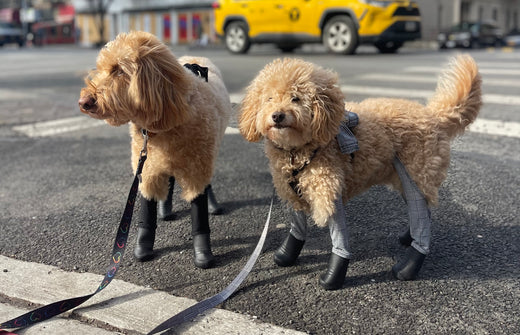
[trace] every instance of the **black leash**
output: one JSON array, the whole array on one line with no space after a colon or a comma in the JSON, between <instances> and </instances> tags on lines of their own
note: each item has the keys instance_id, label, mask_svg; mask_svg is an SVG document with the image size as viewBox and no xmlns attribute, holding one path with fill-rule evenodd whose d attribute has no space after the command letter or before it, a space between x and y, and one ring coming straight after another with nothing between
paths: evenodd
<instances>
[{"instance_id":1,"label":"black leash","mask_svg":"<svg viewBox=\"0 0 520 335\"><path fill-rule=\"evenodd\" d=\"M104 278L94 293L80 297L72 298L56 302L39 308L0 324L0 333L2 333L2 329L21 329L51 318L62 313L72 309L80 305L105 288L112 280L115 276L119 268L126 246L132 218L135 201L138 190L139 178L145 161L147 157L146 144L147 146L147 136L145 140L136 172L127 200L114 243L111 260Z\"/></svg>"},{"instance_id":2,"label":"black leash","mask_svg":"<svg viewBox=\"0 0 520 335\"><path fill-rule=\"evenodd\" d=\"M138 190L139 181L143 166L147 156L147 145L148 135L146 130L143 130L144 143L137 169L128 197L126 206L121 219L114 244L110 264L107 269L106 275L94 293L79 297L59 301L39 308L0 324L0 334L12 334L3 329L22 329L51 318L62 313L72 309L80 305L107 287L115 276L119 268L126 246L132 218L135 201ZM198 303L182 311L165 321L148 333L148 335L155 334L175 327L185 322L193 320L196 316L207 310L215 307L229 298L238 288L249 274L257 260L262 250L267 235L274 199L274 189L269 210L269 212L262 233L256 247L245 266L229 285L223 290L217 294Z\"/></svg>"}]
</instances>

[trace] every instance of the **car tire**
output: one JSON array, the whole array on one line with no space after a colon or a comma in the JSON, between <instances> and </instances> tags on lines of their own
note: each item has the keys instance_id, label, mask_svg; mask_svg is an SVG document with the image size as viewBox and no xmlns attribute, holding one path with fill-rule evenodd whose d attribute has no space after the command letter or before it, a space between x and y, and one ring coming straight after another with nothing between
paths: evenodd
<instances>
[{"instance_id":1,"label":"car tire","mask_svg":"<svg viewBox=\"0 0 520 335\"><path fill-rule=\"evenodd\" d=\"M301 45L297 44L293 44L287 43L289 44L277 44L278 49L279 49L284 53L291 53Z\"/></svg>"},{"instance_id":2,"label":"car tire","mask_svg":"<svg viewBox=\"0 0 520 335\"><path fill-rule=\"evenodd\" d=\"M339 15L331 18L325 25L323 31L323 42L329 51L336 54L354 54L358 44L358 37L357 30L354 23L350 17L345 15Z\"/></svg>"},{"instance_id":3,"label":"car tire","mask_svg":"<svg viewBox=\"0 0 520 335\"><path fill-rule=\"evenodd\" d=\"M381 42L375 43L375 47L379 50L380 53L387 54L396 53L398 49L402 47L403 46L403 42L398 42L388 41L386 42Z\"/></svg>"},{"instance_id":4,"label":"car tire","mask_svg":"<svg viewBox=\"0 0 520 335\"><path fill-rule=\"evenodd\" d=\"M250 49L251 43L248 34L248 30L246 25L244 22L236 21L231 23L226 27L225 34L225 43L226 47L231 53L238 54L245 54Z\"/></svg>"}]
</instances>

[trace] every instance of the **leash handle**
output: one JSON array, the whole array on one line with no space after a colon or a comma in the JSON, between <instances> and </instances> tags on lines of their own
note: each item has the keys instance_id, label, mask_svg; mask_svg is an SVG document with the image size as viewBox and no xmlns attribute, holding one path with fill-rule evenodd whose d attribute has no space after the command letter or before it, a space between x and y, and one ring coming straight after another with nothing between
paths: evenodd
<instances>
[{"instance_id":1,"label":"leash handle","mask_svg":"<svg viewBox=\"0 0 520 335\"><path fill-rule=\"evenodd\" d=\"M112 281L118 270L125 250L133 214L133 211L139 183L139 178L142 168L147 157L146 153L141 155L133 182L128 196L126 205L124 210L113 246L112 255L105 277L94 293L79 297L64 300L49 304L26 313L15 318L0 324L0 334L2 334L4 329L22 329L48 319L79 306L84 302L102 290Z\"/></svg>"}]
</instances>

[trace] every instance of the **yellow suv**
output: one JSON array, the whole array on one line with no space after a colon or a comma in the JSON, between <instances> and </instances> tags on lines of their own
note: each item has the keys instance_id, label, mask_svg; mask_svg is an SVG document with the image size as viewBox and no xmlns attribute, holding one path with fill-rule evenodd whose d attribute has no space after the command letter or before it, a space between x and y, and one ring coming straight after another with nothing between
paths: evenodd
<instances>
[{"instance_id":1,"label":"yellow suv","mask_svg":"<svg viewBox=\"0 0 520 335\"><path fill-rule=\"evenodd\" d=\"M419 9L415 2L404 0L391 1L387 0L220 0L213 3L216 34L221 37L230 52L239 54L247 52L253 43L275 43L282 51L289 52L305 43L323 43L331 52L339 54L353 54L359 44L374 44L382 53L392 53L397 51L404 42L421 38L421 23Z\"/></svg>"}]
</instances>

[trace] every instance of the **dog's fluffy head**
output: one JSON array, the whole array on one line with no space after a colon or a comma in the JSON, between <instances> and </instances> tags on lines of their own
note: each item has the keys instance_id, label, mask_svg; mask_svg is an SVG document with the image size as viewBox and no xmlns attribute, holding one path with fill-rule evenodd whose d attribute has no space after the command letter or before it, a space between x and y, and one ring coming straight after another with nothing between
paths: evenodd
<instances>
[{"instance_id":1,"label":"dog's fluffy head","mask_svg":"<svg viewBox=\"0 0 520 335\"><path fill-rule=\"evenodd\" d=\"M118 35L115 40L108 43L99 53L96 64L96 69L91 71L85 80L86 87L82 89L78 103L82 112L94 118L103 119L110 125L118 126L131 121L140 127L148 130L157 132L170 129L182 123L187 118L185 97L189 82L183 67L179 64L170 50L154 36L148 33L140 32L131 32Z\"/></svg>"},{"instance_id":2,"label":"dog's fluffy head","mask_svg":"<svg viewBox=\"0 0 520 335\"><path fill-rule=\"evenodd\" d=\"M291 59L287 58L276 60L264 67L247 89L246 95L242 103L239 123L241 133L248 141L255 142L264 137L271 141L276 145L286 149L294 149L310 143L324 145L331 141L337 133L340 123L344 116L344 97L337 83L337 74L318 66L299 59Z\"/></svg>"}]
</instances>

